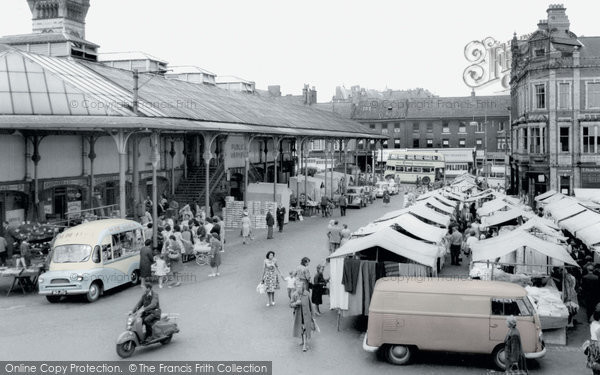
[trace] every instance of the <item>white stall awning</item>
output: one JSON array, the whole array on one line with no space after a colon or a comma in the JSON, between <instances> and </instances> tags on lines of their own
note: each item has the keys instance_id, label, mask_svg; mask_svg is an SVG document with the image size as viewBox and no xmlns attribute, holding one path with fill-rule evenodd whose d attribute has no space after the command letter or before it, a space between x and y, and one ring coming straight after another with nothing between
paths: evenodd
<instances>
[{"instance_id":1,"label":"white stall awning","mask_svg":"<svg viewBox=\"0 0 600 375\"><path fill-rule=\"evenodd\" d=\"M449 227L448 226L450 222L450 217L437 212L432 209L427 207L423 204L420 203L409 207L409 212L414 215L425 219L445 227Z\"/></svg>"}]
</instances>

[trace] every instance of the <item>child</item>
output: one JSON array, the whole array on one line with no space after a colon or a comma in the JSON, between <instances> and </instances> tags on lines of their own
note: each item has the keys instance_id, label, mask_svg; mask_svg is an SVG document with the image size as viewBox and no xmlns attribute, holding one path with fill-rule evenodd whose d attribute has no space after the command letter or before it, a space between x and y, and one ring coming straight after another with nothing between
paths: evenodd
<instances>
[{"instance_id":1,"label":"child","mask_svg":"<svg viewBox=\"0 0 600 375\"><path fill-rule=\"evenodd\" d=\"M291 296L295 289L295 284L296 280L295 273L294 271L290 271L289 274L289 276L284 278L284 279L287 283L287 288L288 296L291 300Z\"/></svg>"},{"instance_id":2,"label":"child","mask_svg":"<svg viewBox=\"0 0 600 375\"><path fill-rule=\"evenodd\" d=\"M159 288L163 288L163 284L164 280L168 273L167 265L165 260L164 259L164 255L156 255L154 258L156 265L156 269L155 274L158 278L159 286Z\"/></svg>"}]
</instances>

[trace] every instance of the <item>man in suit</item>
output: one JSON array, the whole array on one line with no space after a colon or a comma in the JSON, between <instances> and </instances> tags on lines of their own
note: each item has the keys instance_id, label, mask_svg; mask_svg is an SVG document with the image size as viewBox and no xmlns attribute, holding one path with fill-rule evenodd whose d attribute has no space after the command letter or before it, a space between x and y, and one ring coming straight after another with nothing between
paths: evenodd
<instances>
[{"instance_id":1,"label":"man in suit","mask_svg":"<svg viewBox=\"0 0 600 375\"><path fill-rule=\"evenodd\" d=\"M281 203L278 203L278 207L276 212L277 224L279 229L279 233L283 231L284 221L286 211L285 207L283 207Z\"/></svg>"},{"instance_id":2,"label":"man in suit","mask_svg":"<svg viewBox=\"0 0 600 375\"><path fill-rule=\"evenodd\" d=\"M582 291L584 302L585 300L588 321L594 311L596 305L598 301L598 295L600 292L600 280L597 275L594 274L594 268L591 264L586 267L587 272L582 279Z\"/></svg>"}]
</instances>

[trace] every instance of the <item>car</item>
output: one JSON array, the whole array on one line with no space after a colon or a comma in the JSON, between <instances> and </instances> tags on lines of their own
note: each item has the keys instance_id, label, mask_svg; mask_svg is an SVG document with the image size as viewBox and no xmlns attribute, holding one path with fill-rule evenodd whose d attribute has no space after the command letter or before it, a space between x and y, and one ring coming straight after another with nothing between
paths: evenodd
<instances>
[{"instance_id":1,"label":"car","mask_svg":"<svg viewBox=\"0 0 600 375\"><path fill-rule=\"evenodd\" d=\"M351 186L346 190L346 194L348 203L348 206L361 207L366 207L367 202L365 198L365 188L361 186Z\"/></svg>"}]
</instances>

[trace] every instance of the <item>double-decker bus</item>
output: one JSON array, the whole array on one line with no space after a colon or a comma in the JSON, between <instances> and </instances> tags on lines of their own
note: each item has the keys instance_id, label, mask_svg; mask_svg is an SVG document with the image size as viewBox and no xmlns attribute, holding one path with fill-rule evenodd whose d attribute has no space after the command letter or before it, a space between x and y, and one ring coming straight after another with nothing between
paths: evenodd
<instances>
[{"instance_id":1,"label":"double-decker bus","mask_svg":"<svg viewBox=\"0 0 600 375\"><path fill-rule=\"evenodd\" d=\"M444 180L445 166L445 160L444 155L438 152L424 151L415 151L407 149L405 150L392 150L388 155L384 176L386 179L391 178L400 183L418 183L427 184Z\"/></svg>"}]
</instances>

